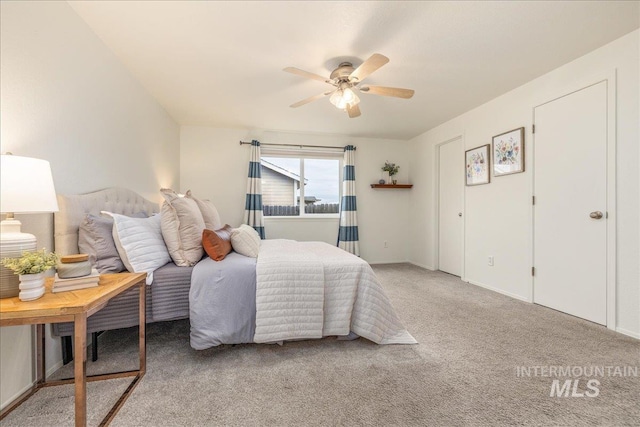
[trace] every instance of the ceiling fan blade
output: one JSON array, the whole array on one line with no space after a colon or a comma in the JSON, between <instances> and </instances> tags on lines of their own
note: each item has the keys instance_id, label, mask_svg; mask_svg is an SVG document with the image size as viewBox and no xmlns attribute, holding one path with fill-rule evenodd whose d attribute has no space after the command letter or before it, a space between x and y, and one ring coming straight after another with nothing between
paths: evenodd
<instances>
[{"instance_id":1,"label":"ceiling fan blade","mask_svg":"<svg viewBox=\"0 0 640 427\"><path fill-rule=\"evenodd\" d=\"M384 65L389 62L389 58L388 58L381 54L375 53L364 62L356 69L353 71L349 77L349 79L359 82L363 81L369 75Z\"/></svg>"},{"instance_id":2,"label":"ceiling fan blade","mask_svg":"<svg viewBox=\"0 0 640 427\"><path fill-rule=\"evenodd\" d=\"M321 94L316 95L300 101L289 106L292 108L296 108L322 98L326 96L331 94L333 91L329 91Z\"/></svg>"},{"instance_id":3,"label":"ceiling fan blade","mask_svg":"<svg viewBox=\"0 0 640 427\"><path fill-rule=\"evenodd\" d=\"M367 86L359 88L361 92L379 95L386 96L402 98L407 99L411 98L414 94L414 90L399 88L390 87L374 86Z\"/></svg>"},{"instance_id":4,"label":"ceiling fan blade","mask_svg":"<svg viewBox=\"0 0 640 427\"><path fill-rule=\"evenodd\" d=\"M283 69L283 71L298 75L307 78L311 79L316 80L330 84L332 84L330 80L329 79L316 74L312 73L293 67L288 67Z\"/></svg>"},{"instance_id":5,"label":"ceiling fan blade","mask_svg":"<svg viewBox=\"0 0 640 427\"><path fill-rule=\"evenodd\" d=\"M350 106L348 103L346 109L350 118L355 118L360 116L361 114L361 112L358 105Z\"/></svg>"}]
</instances>

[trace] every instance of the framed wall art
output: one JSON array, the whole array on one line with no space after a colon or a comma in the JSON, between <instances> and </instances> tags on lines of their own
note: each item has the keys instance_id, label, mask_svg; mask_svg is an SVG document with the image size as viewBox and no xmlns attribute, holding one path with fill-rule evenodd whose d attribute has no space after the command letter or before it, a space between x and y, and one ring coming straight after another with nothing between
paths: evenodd
<instances>
[{"instance_id":1,"label":"framed wall art","mask_svg":"<svg viewBox=\"0 0 640 427\"><path fill-rule=\"evenodd\" d=\"M524 172L524 126L493 137L492 144L492 151L494 176L499 176Z\"/></svg>"},{"instance_id":2,"label":"framed wall art","mask_svg":"<svg viewBox=\"0 0 640 427\"><path fill-rule=\"evenodd\" d=\"M466 179L466 185L469 186L484 184L488 184L490 181L490 171L489 158L490 144L488 144L465 151Z\"/></svg>"}]
</instances>

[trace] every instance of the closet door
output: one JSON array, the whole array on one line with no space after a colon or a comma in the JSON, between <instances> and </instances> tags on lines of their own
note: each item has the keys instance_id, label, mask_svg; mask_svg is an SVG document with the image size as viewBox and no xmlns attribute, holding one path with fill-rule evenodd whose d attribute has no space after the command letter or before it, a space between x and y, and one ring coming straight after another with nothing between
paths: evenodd
<instances>
[{"instance_id":1,"label":"closet door","mask_svg":"<svg viewBox=\"0 0 640 427\"><path fill-rule=\"evenodd\" d=\"M463 253L463 221L462 214L464 179L464 156L461 137L438 146L439 166L439 193L438 198L439 214L439 229L438 242L439 270L458 276L462 275Z\"/></svg>"},{"instance_id":2,"label":"closet door","mask_svg":"<svg viewBox=\"0 0 640 427\"><path fill-rule=\"evenodd\" d=\"M607 318L607 124L607 82L601 82L535 108L534 167L534 302L576 316L601 324L606 324Z\"/></svg>"}]
</instances>

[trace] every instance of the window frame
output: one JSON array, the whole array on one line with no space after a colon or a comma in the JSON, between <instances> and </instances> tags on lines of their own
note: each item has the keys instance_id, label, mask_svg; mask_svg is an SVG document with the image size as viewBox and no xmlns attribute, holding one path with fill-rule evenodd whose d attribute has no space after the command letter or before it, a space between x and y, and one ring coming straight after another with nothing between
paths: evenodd
<instances>
[{"instance_id":1,"label":"window frame","mask_svg":"<svg viewBox=\"0 0 640 427\"><path fill-rule=\"evenodd\" d=\"M280 220L290 219L298 220L302 219L306 220L321 219L339 219L341 214L341 210L343 170L344 157L342 152L332 151L309 151L301 150L296 152L274 149L269 149L263 148L261 151L261 158L266 157L295 158L299 159L300 163L300 178L303 183L305 178L304 171L304 159L321 159L338 160L338 190L338 213L318 214L309 214L305 212L303 206L300 206L299 215L293 216L268 216L264 215L263 218L269 220L273 219ZM300 185L300 201L304 204L305 190L305 185Z\"/></svg>"}]
</instances>

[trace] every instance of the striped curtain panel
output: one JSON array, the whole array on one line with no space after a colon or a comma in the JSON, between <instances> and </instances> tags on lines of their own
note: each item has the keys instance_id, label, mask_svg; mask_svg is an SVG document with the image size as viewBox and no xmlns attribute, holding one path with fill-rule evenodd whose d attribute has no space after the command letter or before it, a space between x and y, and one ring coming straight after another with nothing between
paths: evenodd
<instances>
[{"instance_id":1,"label":"striped curtain panel","mask_svg":"<svg viewBox=\"0 0 640 427\"><path fill-rule=\"evenodd\" d=\"M343 194L341 204L340 223L338 239L338 247L357 256L360 256L359 249L359 241L356 210L355 177L355 147L351 145L345 146L344 159L343 182Z\"/></svg>"},{"instance_id":2,"label":"striped curtain panel","mask_svg":"<svg viewBox=\"0 0 640 427\"><path fill-rule=\"evenodd\" d=\"M258 233L262 239L265 239L265 234L263 216L262 191L261 178L261 162L260 143L256 140L252 140L251 147L251 153L249 165L245 209L244 222L248 225L252 226Z\"/></svg>"}]
</instances>

